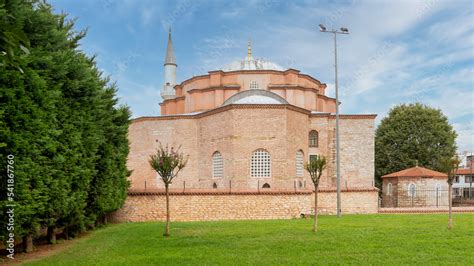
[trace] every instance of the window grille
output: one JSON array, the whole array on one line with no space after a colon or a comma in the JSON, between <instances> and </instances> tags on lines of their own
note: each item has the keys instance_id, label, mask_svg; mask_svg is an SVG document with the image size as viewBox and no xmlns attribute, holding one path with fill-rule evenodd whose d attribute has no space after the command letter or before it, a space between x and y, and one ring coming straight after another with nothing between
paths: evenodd
<instances>
[{"instance_id":1,"label":"window grille","mask_svg":"<svg viewBox=\"0 0 474 266\"><path fill-rule=\"evenodd\" d=\"M271 177L271 162L270 155L266 150L262 149L259 149L253 152L251 159L251 177Z\"/></svg>"},{"instance_id":2,"label":"window grille","mask_svg":"<svg viewBox=\"0 0 474 266\"><path fill-rule=\"evenodd\" d=\"M304 168L303 161L304 155L302 151L300 150L299 149L296 153L296 177L303 177L304 173Z\"/></svg>"},{"instance_id":3,"label":"window grille","mask_svg":"<svg viewBox=\"0 0 474 266\"><path fill-rule=\"evenodd\" d=\"M216 151L213 155L212 158L213 174L213 178L222 178L223 176L224 171L223 166L223 158L220 152Z\"/></svg>"},{"instance_id":4,"label":"window grille","mask_svg":"<svg viewBox=\"0 0 474 266\"><path fill-rule=\"evenodd\" d=\"M257 82L255 81L251 81L250 84L250 89L258 89L259 87Z\"/></svg>"},{"instance_id":5,"label":"window grille","mask_svg":"<svg viewBox=\"0 0 474 266\"><path fill-rule=\"evenodd\" d=\"M318 159L318 155L309 155L309 158L310 162L311 162Z\"/></svg>"}]
</instances>

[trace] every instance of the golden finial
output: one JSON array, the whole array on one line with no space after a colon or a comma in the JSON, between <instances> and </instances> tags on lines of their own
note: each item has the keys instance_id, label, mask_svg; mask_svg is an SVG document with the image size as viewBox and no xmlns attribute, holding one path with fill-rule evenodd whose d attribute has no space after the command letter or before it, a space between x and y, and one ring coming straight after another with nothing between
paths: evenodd
<instances>
[{"instance_id":1,"label":"golden finial","mask_svg":"<svg viewBox=\"0 0 474 266\"><path fill-rule=\"evenodd\" d=\"M248 58L251 58L252 56L252 50L251 41L249 38L248 45Z\"/></svg>"}]
</instances>

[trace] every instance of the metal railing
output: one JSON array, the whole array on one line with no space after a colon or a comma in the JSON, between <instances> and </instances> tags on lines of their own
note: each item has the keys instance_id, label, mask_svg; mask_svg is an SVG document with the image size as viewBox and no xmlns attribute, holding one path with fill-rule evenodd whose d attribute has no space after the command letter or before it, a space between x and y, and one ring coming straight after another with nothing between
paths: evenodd
<instances>
[{"instance_id":1,"label":"metal railing","mask_svg":"<svg viewBox=\"0 0 474 266\"><path fill-rule=\"evenodd\" d=\"M391 194L384 193L382 196L381 207L420 207L445 207L449 206L449 199L452 200L453 206L474 206L474 188L463 188L461 193L453 188L452 198L450 199L449 198L447 189L416 189L415 191L404 189L393 190Z\"/></svg>"}]
</instances>

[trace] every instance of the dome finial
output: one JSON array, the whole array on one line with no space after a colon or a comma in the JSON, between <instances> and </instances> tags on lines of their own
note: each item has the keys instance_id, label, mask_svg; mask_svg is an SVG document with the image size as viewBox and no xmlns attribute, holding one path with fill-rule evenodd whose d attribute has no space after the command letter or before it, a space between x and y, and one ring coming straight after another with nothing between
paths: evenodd
<instances>
[{"instance_id":1,"label":"dome finial","mask_svg":"<svg viewBox=\"0 0 474 266\"><path fill-rule=\"evenodd\" d=\"M252 51L251 40L249 37L248 44L248 58L250 59L252 56Z\"/></svg>"}]
</instances>

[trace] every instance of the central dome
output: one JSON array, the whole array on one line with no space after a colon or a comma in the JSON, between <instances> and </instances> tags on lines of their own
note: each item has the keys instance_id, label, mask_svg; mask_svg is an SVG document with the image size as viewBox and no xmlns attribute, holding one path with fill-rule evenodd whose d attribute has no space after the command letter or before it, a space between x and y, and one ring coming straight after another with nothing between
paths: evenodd
<instances>
[{"instance_id":1,"label":"central dome","mask_svg":"<svg viewBox=\"0 0 474 266\"><path fill-rule=\"evenodd\" d=\"M284 71L285 69L277 64L261 58L259 59L254 59L252 56L252 49L250 41L248 47L248 52L247 56L243 59L234 61L229 64L225 65L221 70L227 72L231 71L248 70L271 70Z\"/></svg>"},{"instance_id":2,"label":"central dome","mask_svg":"<svg viewBox=\"0 0 474 266\"><path fill-rule=\"evenodd\" d=\"M221 70L227 72L231 71L246 70L275 70L282 71L285 69L284 68L275 63L268 61L264 59L255 59L251 57L249 57L244 58L246 59L233 61L233 62L224 66Z\"/></svg>"}]
</instances>

